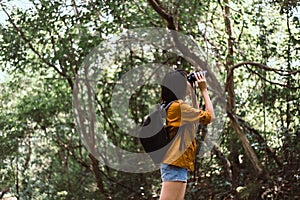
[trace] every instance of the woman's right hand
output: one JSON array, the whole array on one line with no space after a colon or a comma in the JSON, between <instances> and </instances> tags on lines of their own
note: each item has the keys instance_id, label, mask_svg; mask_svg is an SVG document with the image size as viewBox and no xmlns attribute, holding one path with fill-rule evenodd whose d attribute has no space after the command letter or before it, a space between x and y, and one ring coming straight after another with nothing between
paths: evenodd
<instances>
[{"instance_id":1,"label":"woman's right hand","mask_svg":"<svg viewBox=\"0 0 300 200\"><path fill-rule=\"evenodd\" d=\"M207 90L207 86L206 82L205 73L203 72L194 72L196 80L197 80L197 83L200 90L203 91Z\"/></svg>"},{"instance_id":2,"label":"woman's right hand","mask_svg":"<svg viewBox=\"0 0 300 200\"><path fill-rule=\"evenodd\" d=\"M199 89L200 89L205 102L206 111L210 112L211 116L211 120L213 120L215 119L215 115L214 110L212 103L208 94L206 81L205 74L200 72L195 72L195 76L198 84Z\"/></svg>"}]
</instances>

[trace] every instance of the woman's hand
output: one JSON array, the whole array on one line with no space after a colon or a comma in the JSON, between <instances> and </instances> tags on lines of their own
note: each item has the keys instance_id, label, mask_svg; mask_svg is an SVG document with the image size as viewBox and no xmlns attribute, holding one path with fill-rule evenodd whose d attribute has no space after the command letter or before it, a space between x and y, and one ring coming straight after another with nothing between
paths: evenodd
<instances>
[{"instance_id":1,"label":"woman's hand","mask_svg":"<svg viewBox=\"0 0 300 200\"><path fill-rule=\"evenodd\" d=\"M206 81L205 74L204 72L195 72L195 77L197 81L199 89L201 90L202 95L204 99L206 110L206 111L210 112L211 116L211 120L213 120L215 119L215 115L214 110L212 103L208 94Z\"/></svg>"},{"instance_id":2,"label":"woman's hand","mask_svg":"<svg viewBox=\"0 0 300 200\"><path fill-rule=\"evenodd\" d=\"M194 72L195 76L195 77L197 81L198 86L201 91L202 92L206 90L207 90L207 86L206 82L205 73L203 72Z\"/></svg>"}]
</instances>

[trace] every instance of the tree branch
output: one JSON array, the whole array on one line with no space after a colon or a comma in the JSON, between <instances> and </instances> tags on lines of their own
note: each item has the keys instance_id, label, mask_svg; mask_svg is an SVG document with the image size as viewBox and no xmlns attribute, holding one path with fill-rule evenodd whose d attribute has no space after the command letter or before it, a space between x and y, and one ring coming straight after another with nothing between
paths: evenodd
<instances>
[{"instance_id":1,"label":"tree branch","mask_svg":"<svg viewBox=\"0 0 300 200\"><path fill-rule=\"evenodd\" d=\"M227 110L228 118L229 116L231 124L238 136L242 143L242 145L253 166L258 177L263 176L269 176L265 173L264 173L265 171L260 164L260 163L253 149L250 144L249 140L248 139L243 132L236 116L229 110Z\"/></svg>"},{"instance_id":2,"label":"tree branch","mask_svg":"<svg viewBox=\"0 0 300 200\"><path fill-rule=\"evenodd\" d=\"M232 71L233 70L244 65L249 65L257 67L261 69L263 69L267 71L272 71L282 76L287 76L299 73L300 71L300 70L290 71L289 71L278 69L271 68L263 64L255 62L247 61L243 62L237 64L232 67ZM285 72L287 73L284 73Z\"/></svg>"},{"instance_id":3,"label":"tree branch","mask_svg":"<svg viewBox=\"0 0 300 200\"><path fill-rule=\"evenodd\" d=\"M232 173L232 169L231 171L232 166L231 163L221 151L220 148L215 145L214 144L213 150L216 155L221 161L223 165L225 173L229 180L232 181L233 176Z\"/></svg>"},{"instance_id":4,"label":"tree branch","mask_svg":"<svg viewBox=\"0 0 300 200\"><path fill-rule=\"evenodd\" d=\"M96 179L97 185L97 186L99 190L102 194L106 195L106 191L104 187L103 181L101 177L101 170L99 168L99 161L91 154L89 154L89 157L91 162L92 170Z\"/></svg>"},{"instance_id":5,"label":"tree branch","mask_svg":"<svg viewBox=\"0 0 300 200\"><path fill-rule=\"evenodd\" d=\"M9 193L9 188L5 188L1 190L0 194L0 198L1 200L8 191Z\"/></svg>"},{"instance_id":6,"label":"tree branch","mask_svg":"<svg viewBox=\"0 0 300 200\"><path fill-rule=\"evenodd\" d=\"M148 0L148 2L152 7L161 17L169 22L173 22L170 20L172 20L172 16L165 11L162 7L161 2L160 4L159 0Z\"/></svg>"},{"instance_id":7,"label":"tree branch","mask_svg":"<svg viewBox=\"0 0 300 200\"><path fill-rule=\"evenodd\" d=\"M21 37L28 45L31 50L37 55L40 60L49 66L55 69L58 73L64 77L66 77L66 74L61 71L52 63L51 63L47 60L35 49L33 45L27 37L26 37L24 32L16 25L14 21L3 6L1 3L1 7L3 11L4 11L8 18L8 21L13 25L14 29L18 32Z\"/></svg>"},{"instance_id":8,"label":"tree branch","mask_svg":"<svg viewBox=\"0 0 300 200\"><path fill-rule=\"evenodd\" d=\"M140 4L141 3L136 0L133 0L133 1L135 5L138 9L138 10L144 14L146 16L151 16L145 9L141 8ZM159 25L154 23L152 18L150 21L150 25L151 24L155 27L159 27Z\"/></svg>"},{"instance_id":9,"label":"tree branch","mask_svg":"<svg viewBox=\"0 0 300 200\"><path fill-rule=\"evenodd\" d=\"M288 84L287 85L285 84L277 83L269 80L264 77L264 76L257 72L253 70L248 67L246 67L247 69L258 76L263 80L271 84L278 85L282 87L292 89L296 89L296 90L300 88L297 87L293 87Z\"/></svg>"},{"instance_id":10,"label":"tree branch","mask_svg":"<svg viewBox=\"0 0 300 200\"><path fill-rule=\"evenodd\" d=\"M277 156L275 150L268 146L264 138L260 135L259 131L255 129L248 123L243 119L237 116L236 116L239 122L240 121L242 123L242 127L243 127L249 131L249 132L254 134L256 137L259 143L263 145L265 149L265 150L268 154L269 155L273 158L279 167L283 167L283 164Z\"/></svg>"},{"instance_id":11,"label":"tree branch","mask_svg":"<svg viewBox=\"0 0 300 200\"><path fill-rule=\"evenodd\" d=\"M178 30L178 24L175 23L174 18L173 16L168 13L167 12L162 6L161 2L158 0L148 0L148 2L151 6L162 18L166 20L168 24L168 28L172 30Z\"/></svg>"}]
</instances>

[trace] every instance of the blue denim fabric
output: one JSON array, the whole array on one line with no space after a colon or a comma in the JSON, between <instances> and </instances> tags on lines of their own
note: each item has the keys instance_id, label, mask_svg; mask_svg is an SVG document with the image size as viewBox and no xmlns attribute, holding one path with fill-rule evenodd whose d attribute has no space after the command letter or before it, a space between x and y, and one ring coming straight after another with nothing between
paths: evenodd
<instances>
[{"instance_id":1,"label":"blue denim fabric","mask_svg":"<svg viewBox=\"0 0 300 200\"><path fill-rule=\"evenodd\" d=\"M161 164L160 169L161 174L161 178L163 182L168 181L174 181L187 182L187 174L188 170L184 168L178 167L173 165L165 164Z\"/></svg>"}]
</instances>

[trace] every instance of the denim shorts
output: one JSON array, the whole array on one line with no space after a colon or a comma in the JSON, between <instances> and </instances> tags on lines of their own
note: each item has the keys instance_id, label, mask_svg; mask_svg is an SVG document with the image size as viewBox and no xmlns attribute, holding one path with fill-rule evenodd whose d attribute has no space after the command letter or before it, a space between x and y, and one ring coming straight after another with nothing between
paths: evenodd
<instances>
[{"instance_id":1,"label":"denim shorts","mask_svg":"<svg viewBox=\"0 0 300 200\"><path fill-rule=\"evenodd\" d=\"M161 164L160 169L161 174L161 178L163 182L168 181L174 181L187 182L187 172L188 170L184 168L178 167L173 165L165 164Z\"/></svg>"}]
</instances>

